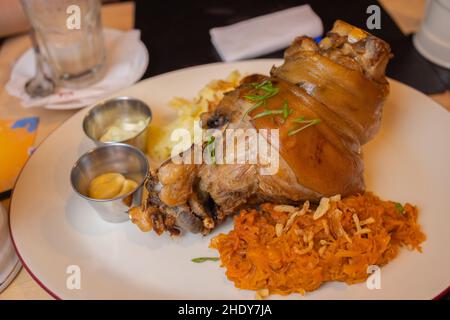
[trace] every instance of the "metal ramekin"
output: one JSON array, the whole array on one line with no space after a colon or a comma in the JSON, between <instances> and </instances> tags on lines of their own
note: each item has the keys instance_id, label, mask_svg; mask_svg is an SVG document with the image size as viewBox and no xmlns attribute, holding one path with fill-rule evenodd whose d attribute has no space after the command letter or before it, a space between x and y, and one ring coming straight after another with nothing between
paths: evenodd
<instances>
[{"instance_id":1,"label":"metal ramekin","mask_svg":"<svg viewBox=\"0 0 450 320\"><path fill-rule=\"evenodd\" d=\"M133 206L137 206L141 205L143 184L148 172L149 168L147 157L141 151L134 147L123 143L115 143L101 146L91 150L82 155L75 163L71 171L70 179L73 190L80 196L89 202L104 220L115 223L127 221L129 208ZM133 179L138 184L137 188L124 195L110 199L96 199L88 197L88 189L89 183L96 177L107 172L114 172L121 173L127 178Z\"/></svg>"},{"instance_id":2,"label":"metal ramekin","mask_svg":"<svg viewBox=\"0 0 450 320\"><path fill-rule=\"evenodd\" d=\"M89 110L83 121L83 129L85 134L98 145L102 145L114 143L125 143L136 147L143 152L146 152L146 143L148 127L152 119L152 115L151 110L147 104L140 100L129 97L123 96L107 100L99 103ZM148 120L147 126L140 132L129 139L121 141L103 142L100 141L101 136L105 133L109 126L115 123L118 119L135 121L144 120Z\"/></svg>"}]
</instances>

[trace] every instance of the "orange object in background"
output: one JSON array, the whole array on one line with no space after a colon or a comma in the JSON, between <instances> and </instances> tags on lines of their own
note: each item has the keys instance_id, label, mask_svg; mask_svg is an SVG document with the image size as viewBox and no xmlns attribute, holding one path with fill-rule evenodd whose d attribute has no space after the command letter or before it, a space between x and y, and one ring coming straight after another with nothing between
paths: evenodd
<instances>
[{"instance_id":1,"label":"orange object in background","mask_svg":"<svg viewBox=\"0 0 450 320\"><path fill-rule=\"evenodd\" d=\"M0 193L8 190L12 188L16 179L18 174L33 150L33 146L35 139L37 126L39 121L37 117L31 117L18 120L8 120L0 119Z\"/></svg>"}]
</instances>

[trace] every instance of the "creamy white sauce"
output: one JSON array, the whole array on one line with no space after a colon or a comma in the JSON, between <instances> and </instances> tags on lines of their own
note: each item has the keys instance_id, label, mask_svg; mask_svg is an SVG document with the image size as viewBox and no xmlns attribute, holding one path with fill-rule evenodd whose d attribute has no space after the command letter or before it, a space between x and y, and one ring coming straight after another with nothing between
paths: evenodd
<instances>
[{"instance_id":1,"label":"creamy white sauce","mask_svg":"<svg viewBox=\"0 0 450 320\"><path fill-rule=\"evenodd\" d=\"M149 119L141 120L132 122L126 121L116 121L115 123L108 127L104 134L100 138L100 142L117 142L127 140L134 137L138 134L148 125Z\"/></svg>"}]
</instances>

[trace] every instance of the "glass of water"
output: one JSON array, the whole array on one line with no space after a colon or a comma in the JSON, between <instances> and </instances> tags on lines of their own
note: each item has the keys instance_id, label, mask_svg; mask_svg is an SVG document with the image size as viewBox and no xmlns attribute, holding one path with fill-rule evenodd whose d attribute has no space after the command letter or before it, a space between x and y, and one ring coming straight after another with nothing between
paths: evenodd
<instances>
[{"instance_id":1,"label":"glass of water","mask_svg":"<svg viewBox=\"0 0 450 320\"><path fill-rule=\"evenodd\" d=\"M52 77L56 83L66 87L77 88L85 87L101 79L104 74L105 64L105 53L100 12L101 0L22 0L22 4L26 13L35 32L38 44L52 73Z\"/></svg>"}]
</instances>

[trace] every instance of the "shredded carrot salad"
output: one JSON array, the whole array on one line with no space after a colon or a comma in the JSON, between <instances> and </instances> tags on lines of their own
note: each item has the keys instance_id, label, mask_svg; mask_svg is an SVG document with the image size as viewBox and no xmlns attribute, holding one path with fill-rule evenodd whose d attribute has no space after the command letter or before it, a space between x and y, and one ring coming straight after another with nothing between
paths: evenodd
<instances>
[{"instance_id":1,"label":"shredded carrot salad","mask_svg":"<svg viewBox=\"0 0 450 320\"><path fill-rule=\"evenodd\" d=\"M301 207L266 204L261 205L259 209L243 210L234 219L234 229L227 234L221 234L212 239L211 246L219 251L222 265L226 270L226 276L239 288L284 295L292 293L302 293L314 290L327 281L342 281L350 284L363 281L369 276L367 268L371 265L383 266L394 258L402 246L421 251L420 244L426 239L417 222L418 209L410 204L403 205L390 201L382 201L371 193L340 199L341 197L323 198L317 210L310 208L308 201Z\"/></svg>"}]
</instances>

